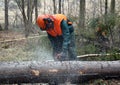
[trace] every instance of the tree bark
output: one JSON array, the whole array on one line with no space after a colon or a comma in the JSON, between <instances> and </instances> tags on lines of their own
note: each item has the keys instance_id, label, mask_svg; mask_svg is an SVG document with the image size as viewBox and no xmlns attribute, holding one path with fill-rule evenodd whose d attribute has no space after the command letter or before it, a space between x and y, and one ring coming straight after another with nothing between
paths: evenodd
<instances>
[{"instance_id":1,"label":"tree bark","mask_svg":"<svg viewBox=\"0 0 120 85\"><path fill-rule=\"evenodd\" d=\"M59 6L58 13L62 14L61 13L61 0L59 0Z\"/></svg>"},{"instance_id":2,"label":"tree bark","mask_svg":"<svg viewBox=\"0 0 120 85\"><path fill-rule=\"evenodd\" d=\"M2 31L3 30L1 24L0 25L0 31Z\"/></svg>"},{"instance_id":3,"label":"tree bark","mask_svg":"<svg viewBox=\"0 0 120 85\"><path fill-rule=\"evenodd\" d=\"M80 26L83 30L85 27L85 18L86 6L86 0L80 0L80 4L79 17L79 28Z\"/></svg>"},{"instance_id":4,"label":"tree bark","mask_svg":"<svg viewBox=\"0 0 120 85\"><path fill-rule=\"evenodd\" d=\"M8 18L8 0L5 0L5 25L4 29L7 30L8 30L9 21Z\"/></svg>"},{"instance_id":5,"label":"tree bark","mask_svg":"<svg viewBox=\"0 0 120 85\"><path fill-rule=\"evenodd\" d=\"M54 10L53 13L56 14L56 2L57 1L53 0L53 6Z\"/></svg>"},{"instance_id":6,"label":"tree bark","mask_svg":"<svg viewBox=\"0 0 120 85\"><path fill-rule=\"evenodd\" d=\"M38 1L39 0L34 0L35 10L35 20L37 20L38 14L38 3L37 5Z\"/></svg>"},{"instance_id":7,"label":"tree bark","mask_svg":"<svg viewBox=\"0 0 120 85\"><path fill-rule=\"evenodd\" d=\"M114 14L115 12L115 0L111 0L111 4L110 9L111 14Z\"/></svg>"},{"instance_id":8,"label":"tree bark","mask_svg":"<svg viewBox=\"0 0 120 85\"><path fill-rule=\"evenodd\" d=\"M61 62L55 61L57 62L51 61L46 61L42 62L34 61L29 61L27 62L0 62L0 83L10 83L8 84L15 83L47 83L53 81L55 81L59 83L63 83L67 81L71 82L72 83L76 83L85 82L86 79L88 81L90 79L103 78L116 77L120 78L120 61L86 61L65 61Z\"/></svg>"},{"instance_id":9,"label":"tree bark","mask_svg":"<svg viewBox=\"0 0 120 85\"><path fill-rule=\"evenodd\" d=\"M108 0L105 0L105 15L107 15L108 11Z\"/></svg>"},{"instance_id":10,"label":"tree bark","mask_svg":"<svg viewBox=\"0 0 120 85\"><path fill-rule=\"evenodd\" d=\"M28 37L29 33L32 32L33 32L32 27L32 17L34 6L34 1L32 0L26 0L28 1L24 0L15 0L22 14L24 24L25 28L25 36ZM25 10L26 7L25 6L27 2L27 10ZM26 3L25 4L25 2L26 2Z\"/></svg>"}]
</instances>

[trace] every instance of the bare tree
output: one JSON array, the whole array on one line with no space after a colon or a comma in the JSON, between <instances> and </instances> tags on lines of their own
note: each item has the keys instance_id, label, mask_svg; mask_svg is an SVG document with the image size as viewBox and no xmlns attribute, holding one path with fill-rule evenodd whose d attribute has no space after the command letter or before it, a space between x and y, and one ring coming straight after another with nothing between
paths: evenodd
<instances>
[{"instance_id":1,"label":"bare tree","mask_svg":"<svg viewBox=\"0 0 120 85\"><path fill-rule=\"evenodd\" d=\"M46 0L44 0L44 15L46 11Z\"/></svg>"},{"instance_id":2,"label":"bare tree","mask_svg":"<svg viewBox=\"0 0 120 85\"><path fill-rule=\"evenodd\" d=\"M102 0L99 1L100 7L100 14L101 16L103 12L102 5Z\"/></svg>"},{"instance_id":3,"label":"bare tree","mask_svg":"<svg viewBox=\"0 0 120 85\"><path fill-rule=\"evenodd\" d=\"M110 12L114 14L115 12L115 0L111 0L111 4L110 8L111 6Z\"/></svg>"},{"instance_id":4,"label":"bare tree","mask_svg":"<svg viewBox=\"0 0 120 85\"><path fill-rule=\"evenodd\" d=\"M54 12L52 13L56 14L56 0L53 0L53 2Z\"/></svg>"},{"instance_id":5,"label":"bare tree","mask_svg":"<svg viewBox=\"0 0 120 85\"><path fill-rule=\"evenodd\" d=\"M61 13L61 0L59 0L59 8L58 13Z\"/></svg>"},{"instance_id":6,"label":"bare tree","mask_svg":"<svg viewBox=\"0 0 120 85\"><path fill-rule=\"evenodd\" d=\"M9 21L8 20L8 0L5 0L5 28L3 29L8 30Z\"/></svg>"},{"instance_id":7,"label":"bare tree","mask_svg":"<svg viewBox=\"0 0 120 85\"><path fill-rule=\"evenodd\" d=\"M109 16L111 16L111 20L112 24L111 25L109 28L110 33L111 37L111 41L114 46L114 40L113 33L113 29L115 25L115 19L116 21L115 16L115 0L111 0L111 4L110 8L111 6L110 11L111 15Z\"/></svg>"},{"instance_id":8,"label":"bare tree","mask_svg":"<svg viewBox=\"0 0 120 85\"><path fill-rule=\"evenodd\" d=\"M79 27L84 28L85 26L85 10L86 12L85 8L86 10L85 6L86 2L85 0L80 0L80 4L79 17Z\"/></svg>"},{"instance_id":9,"label":"bare tree","mask_svg":"<svg viewBox=\"0 0 120 85\"><path fill-rule=\"evenodd\" d=\"M0 25L0 31L2 31L3 30L1 24Z\"/></svg>"},{"instance_id":10,"label":"bare tree","mask_svg":"<svg viewBox=\"0 0 120 85\"><path fill-rule=\"evenodd\" d=\"M15 0L22 14L24 24L25 28L25 36L27 37L28 36L30 31L32 31L32 17L34 5L34 1L32 0L26 0L28 1L24 0ZM27 14L25 11L25 4L27 4Z\"/></svg>"},{"instance_id":11,"label":"bare tree","mask_svg":"<svg viewBox=\"0 0 120 85\"><path fill-rule=\"evenodd\" d=\"M62 0L62 12L64 15L64 0Z\"/></svg>"},{"instance_id":12,"label":"bare tree","mask_svg":"<svg viewBox=\"0 0 120 85\"><path fill-rule=\"evenodd\" d=\"M67 15L69 15L70 14L69 9L70 11L69 5L70 7L69 1L70 0L66 1L68 2L68 9L67 7L68 12Z\"/></svg>"},{"instance_id":13,"label":"bare tree","mask_svg":"<svg viewBox=\"0 0 120 85\"><path fill-rule=\"evenodd\" d=\"M105 0L105 15L107 15L108 11L108 0Z\"/></svg>"},{"instance_id":14,"label":"bare tree","mask_svg":"<svg viewBox=\"0 0 120 85\"><path fill-rule=\"evenodd\" d=\"M37 19L38 15L38 4L37 6L38 0L34 0L35 10L35 19Z\"/></svg>"}]
</instances>

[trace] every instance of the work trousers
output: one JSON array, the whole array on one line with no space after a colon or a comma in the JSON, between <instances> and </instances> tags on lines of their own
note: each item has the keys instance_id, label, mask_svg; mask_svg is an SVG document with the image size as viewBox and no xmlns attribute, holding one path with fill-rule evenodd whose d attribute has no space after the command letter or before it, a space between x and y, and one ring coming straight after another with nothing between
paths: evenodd
<instances>
[{"instance_id":1,"label":"work trousers","mask_svg":"<svg viewBox=\"0 0 120 85\"><path fill-rule=\"evenodd\" d=\"M63 36L52 37L52 36L48 34L48 37L51 43L53 50L53 56L55 60L57 60L56 56L57 57L56 55L61 53L62 51L63 53L63 47L62 49L63 43ZM64 54L68 54L64 57L63 58L65 59L62 59L63 61L76 60L77 57L76 54L75 39L75 36L73 32L70 34L70 44L68 44L68 49L66 49L66 53Z\"/></svg>"}]
</instances>

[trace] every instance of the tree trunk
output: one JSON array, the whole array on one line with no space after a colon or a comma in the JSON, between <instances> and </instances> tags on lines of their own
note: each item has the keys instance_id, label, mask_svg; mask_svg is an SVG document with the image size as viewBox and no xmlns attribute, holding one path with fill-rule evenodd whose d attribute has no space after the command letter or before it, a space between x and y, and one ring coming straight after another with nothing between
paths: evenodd
<instances>
[{"instance_id":1,"label":"tree trunk","mask_svg":"<svg viewBox=\"0 0 120 85\"><path fill-rule=\"evenodd\" d=\"M58 13L61 14L61 0L59 0L59 8Z\"/></svg>"},{"instance_id":2,"label":"tree trunk","mask_svg":"<svg viewBox=\"0 0 120 85\"><path fill-rule=\"evenodd\" d=\"M113 48L114 47L114 43L113 30L115 26L116 20L115 16L116 18L115 11L115 0L111 0L110 10L112 22L111 27L109 28L111 39L111 43Z\"/></svg>"},{"instance_id":3,"label":"tree trunk","mask_svg":"<svg viewBox=\"0 0 120 85\"><path fill-rule=\"evenodd\" d=\"M37 2L38 4L38 0L34 0L35 10L35 18L37 21L38 13L38 7Z\"/></svg>"},{"instance_id":4,"label":"tree trunk","mask_svg":"<svg viewBox=\"0 0 120 85\"><path fill-rule=\"evenodd\" d=\"M66 83L64 82L68 81L72 83L78 83L88 81L90 78L90 80L98 78L104 78L115 77L119 77L120 79L120 61L86 61L67 61L59 62L49 61L41 62L33 61L29 61L27 62L1 62L0 65L0 83L47 83L53 81L60 83Z\"/></svg>"},{"instance_id":5,"label":"tree trunk","mask_svg":"<svg viewBox=\"0 0 120 85\"><path fill-rule=\"evenodd\" d=\"M5 0L5 28L3 29L8 30L8 23L9 25L8 18L8 0Z\"/></svg>"},{"instance_id":6,"label":"tree trunk","mask_svg":"<svg viewBox=\"0 0 120 85\"><path fill-rule=\"evenodd\" d=\"M107 15L108 11L108 0L105 0L105 15Z\"/></svg>"},{"instance_id":7,"label":"tree trunk","mask_svg":"<svg viewBox=\"0 0 120 85\"><path fill-rule=\"evenodd\" d=\"M34 1L32 0L28 0L27 5L27 22L25 28L25 36L28 37L30 32L32 32L32 17L34 5Z\"/></svg>"},{"instance_id":8,"label":"tree trunk","mask_svg":"<svg viewBox=\"0 0 120 85\"><path fill-rule=\"evenodd\" d=\"M110 11L112 15L113 14L115 13L115 0L111 0L111 4L110 9L111 7Z\"/></svg>"},{"instance_id":9,"label":"tree trunk","mask_svg":"<svg viewBox=\"0 0 120 85\"><path fill-rule=\"evenodd\" d=\"M64 15L64 2L65 4L64 0L62 0L61 5L62 3L62 12Z\"/></svg>"},{"instance_id":10,"label":"tree trunk","mask_svg":"<svg viewBox=\"0 0 120 85\"><path fill-rule=\"evenodd\" d=\"M30 32L34 31L32 29L32 17L34 5L34 1L32 0L27 0L27 11L26 9L25 11L26 7L25 6L26 2L25 4L26 0L15 0L22 14L24 24L25 28L25 36L28 37L29 33Z\"/></svg>"},{"instance_id":11,"label":"tree trunk","mask_svg":"<svg viewBox=\"0 0 120 85\"><path fill-rule=\"evenodd\" d=\"M46 0L44 0L44 14L46 14L46 8L47 4L46 6Z\"/></svg>"},{"instance_id":12,"label":"tree trunk","mask_svg":"<svg viewBox=\"0 0 120 85\"><path fill-rule=\"evenodd\" d=\"M80 6L79 19L79 27L83 29L85 26L85 15L86 7L85 9L86 5L86 0L80 0ZM80 30L80 32L81 32L81 31Z\"/></svg>"},{"instance_id":13,"label":"tree trunk","mask_svg":"<svg viewBox=\"0 0 120 85\"><path fill-rule=\"evenodd\" d=\"M68 5L67 8L68 6L67 11L68 11L67 13L68 17L70 13L70 9L69 6L70 8L70 3L69 2L71 1L67 0Z\"/></svg>"},{"instance_id":14,"label":"tree trunk","mask_svg":"<svg viewBox=\"0 0 120 85\"><path fill-rule=\"evenodd\" d=\"M53 13L56 14L56 2L57 1L53 0L53 5L54 9Z\"/></svg>"},{"instance_id":15,"label":"tree trunk","mask_svg":"<svg viewBox=\"0 0 120 85\"><path fill-rule=\"evenodd\" d=\"M1 24L0 25L0 31L2 31L3 30Z\"/></svg>"}]
</instances>

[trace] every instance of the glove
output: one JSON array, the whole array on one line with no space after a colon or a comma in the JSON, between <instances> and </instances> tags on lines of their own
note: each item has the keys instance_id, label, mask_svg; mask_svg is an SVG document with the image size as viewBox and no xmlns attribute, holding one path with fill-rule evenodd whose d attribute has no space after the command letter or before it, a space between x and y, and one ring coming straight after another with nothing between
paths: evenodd
<instances>
[{"instance_id":1,"label":"glove","mask_svg":"<svg viewBox=\"0 0 120 85\"><path fill-rule=\"evenodd\" d=\"M57 54L57 59L61 61L65 61L67 57L67 53L61 52L62 53Z\"/></svg>"}]
</instances>

